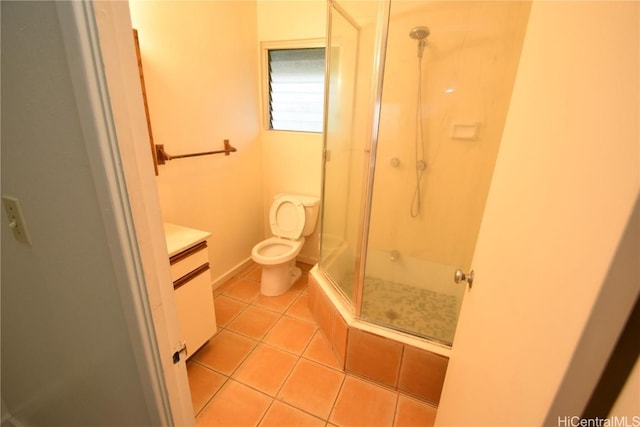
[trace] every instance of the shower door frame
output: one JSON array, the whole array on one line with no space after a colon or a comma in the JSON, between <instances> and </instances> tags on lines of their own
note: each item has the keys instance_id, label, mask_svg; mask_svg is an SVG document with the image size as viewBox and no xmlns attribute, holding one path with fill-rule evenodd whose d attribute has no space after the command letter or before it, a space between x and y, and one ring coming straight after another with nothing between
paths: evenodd
<instances>
[{"instance_id":1,"label":"shower door frame","mask_svg":"<svg viewBox=\"0 0 640 427\"><path fill-rule=\"evenodd\" d=\"M368 240L369 222L366 218L371 214L372 199L380 118L386 48L390 14L391 0L378 0L374 38L374 55L370 94L370 120L368 133L365 137L363 178L363 183L360 190L359 228L356 234L354 264L353 288L351 298L347 305L356 317L360 316L363 297L364 278L366 266L366 257ZM329 105L328 101L330 89L332 33L333 28L332 11L337 12L360 32L360 26L336 0L328 0L327 5L327 37L325 73L325 96L324 115L328 117ZM324 120L323 174L323 183L322 188L323 200L326 193L326 175L328 120ZM322 273L336 289L341 297L347 301L348 296L329 273L321 269ZM321 227L321 233L324 226L324 209ZM323 245L322 237L319 244Z\"/></svg>"},{"instance_id":2,"label":"shower door frame","mask_svg":"<svg viewBox=\"0 0 640 427\"><path fill-rule=\"evenodd\" d=\"M332 46L332 39L333 22L332 13L335 9L358 33L358 38L360 33L360 27L354 19L334 0L327 0L326 17L327 27L326 31L325 63L324 112L323 134L322 171L322 186L321 191L323 203L320 222L320 259L318 265L322 264L323 253L325 248L324 234L326 217L325 212L326 205L325 200L326 190L327 162L330 157L327 141L329 117L329 103L331 88ZM338 281L322 268L320 270L325 278L330 282L340 297L345 303L344 305L353 311L353 302L349 300L347 294L342 288ZM346 223L342 232L346 234ZM356 59L357 61L358 50L356 48Z\"/></svg>"},{"instance_id":3,"label":"shower door frame","mask_svg":"<svg viewBox=\"0 0 640 427\"><path fill-rule=\"evenodd\" d=\"M375 54L372 80L371 97L373 101L371 115L370 134L369 139L370 145L364 152L369 154L365 158L365 183L362 195L362 213L358 235L358 243L356 247L356 263L354 271L353 304L356 317L360 318L362 309L364 286L364 281L366 269L366 256L368 249L368 241L370 229L370 219L372 208L374 182L382 101L382 97L384 78L384 69L386 58L387 39L389 27L391 0L381 0L378 5L377 28L375 34L375 43L374 50Z\"/></svg>"}]
</instances>

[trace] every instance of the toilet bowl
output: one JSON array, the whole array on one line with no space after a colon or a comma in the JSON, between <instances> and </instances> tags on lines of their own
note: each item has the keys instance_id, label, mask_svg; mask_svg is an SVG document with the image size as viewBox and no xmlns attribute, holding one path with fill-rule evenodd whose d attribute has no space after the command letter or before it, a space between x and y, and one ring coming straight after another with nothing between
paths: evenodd
<instances>
[{"instance_id":1,"label":"toilet bowl","mask_svg":"<svg viewBox=\"0 0 640 427\"><path fill-rule=\"evenodd\" d=\"M289 239L277 237L272 237L257 244L252 251L252 259L262 266L261 284L260 289L261 294L268 296L276 296L285 293L289 288L301 275L301 271L295 264L295 258L300 252L305 240L303 236L295 241Z\"/></svg>"},{"instance_id":2,"label":"toilet bowl","mask_svg":"<svg viewBox=\"0 0 640 427\"><path fill-rule=\"evenodd\" d=\"M260 290L263 295L270 296L282 295L301 275L300 269L296 267L295 262L296 257L300 252L307 236L313 232L318 214L319 198L310 196L287 194L279 194L274 199L269 214L271 229L273 236L257 244L252 248L251 258L262 267L262 272Z\"/></svg>"},{"instance_id":3,"label":"toilet bowl","mask_svg":"<svg viewBox=\"0 0 640 427\"><path fill-rule=\"evenodd\" d=\"M258 263L264 266L277 265L289 261L298 255L305 241L304 237L294 240L287 239L274 236L263 241L254 246L252 253L252 258Z\"/></svg>"}]
</instances>

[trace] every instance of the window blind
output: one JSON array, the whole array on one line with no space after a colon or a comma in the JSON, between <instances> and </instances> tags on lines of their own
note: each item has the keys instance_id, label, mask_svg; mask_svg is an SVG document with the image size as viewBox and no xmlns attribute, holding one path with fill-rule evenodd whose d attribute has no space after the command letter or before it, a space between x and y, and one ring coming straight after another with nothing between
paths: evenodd
<instances>
[{"instance_id":1,"label":"window blind","mask_svg":"<svg viewBox=\"0 0 640 427\"><path fill-rule=\"evenodd\" d=\"M325 48L305 48L303 49L279 49L269 50L269 98L270 128L276 130L322 132L323 124Z\"/></svg>"}]
</instances>

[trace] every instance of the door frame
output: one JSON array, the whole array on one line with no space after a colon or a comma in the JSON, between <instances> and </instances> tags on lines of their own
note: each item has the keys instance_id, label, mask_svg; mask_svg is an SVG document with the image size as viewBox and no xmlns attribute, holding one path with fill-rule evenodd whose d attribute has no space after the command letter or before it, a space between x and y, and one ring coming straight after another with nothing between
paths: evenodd
<instances>
[{"instance_id":1,"label":"door frame","mask_svg":"<svg viewBox=\"0 0 640 427\"><path fill-rule=\"evenodd\" d=\"M180 346L180 336L163 226L153 167L149 157L149 141L138 73L128 2L88 1L84 2L57 2L56 7L61 25L69 69L73 79L73 86L92 174L102 201L102 210L110 212L116 219L115 226L108 230L113 259L124 259L123 265L115 266L123 279L117 284L138 366L140 381L145 391L148 410L156 412L163 425L195 425L185 359L174 364L171 356Z\"/></svg>"}]
</instances>

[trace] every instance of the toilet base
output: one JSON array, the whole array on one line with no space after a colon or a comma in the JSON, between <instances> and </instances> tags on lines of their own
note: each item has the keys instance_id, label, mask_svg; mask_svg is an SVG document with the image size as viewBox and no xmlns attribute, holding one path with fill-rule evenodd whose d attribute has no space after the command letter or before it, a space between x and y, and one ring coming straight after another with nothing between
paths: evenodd
<instances>
[{"instance_id":1,"label":"toilet base","mask_svg":"<svg viewBox=\"0 0 640 427\"><path fill-rule=\"evenodd\" d=\"M285 293L292 285L296 281L301 277L301 269L295 266L295 259L291 261L280 265L270 266L262 265L262 270L260 290L261 294L267 296L277 296Z\"/></svg>"}]
</instances>

